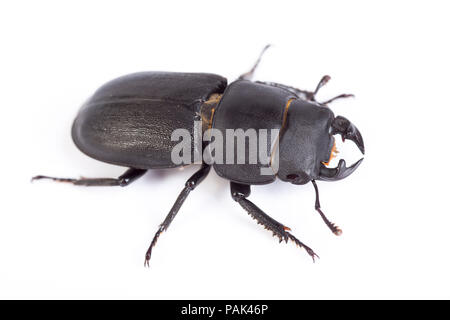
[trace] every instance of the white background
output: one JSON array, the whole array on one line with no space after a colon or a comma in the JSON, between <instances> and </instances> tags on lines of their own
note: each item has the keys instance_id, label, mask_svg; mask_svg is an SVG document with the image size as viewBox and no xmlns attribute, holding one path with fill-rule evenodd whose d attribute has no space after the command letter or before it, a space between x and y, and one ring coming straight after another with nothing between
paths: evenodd
<instances>
[{"instance_id":1,"label":"white background","mask_svg":"<svg viewBox=\"0 0 450 320\"><path fill-rule=\"evenodd\" d=\"M448 158L449 94L449 7L445 1L349 1L293 2L275 1L121 1L17 1L0 4L1 171L0 214L0 298L271 298L450 298ZM251 218L230 197L228 183L213 172L190 196L167 232L160 237L148 269L143 266L145 252L159 224L163 220L185 182L196 168L153 171L127 188L103 187L88 188L48 182L29 183L32 175L43 174L66 177L117 177L124 169L92 160L77 150L71 140L70 127L80 105L103 83L123 74L147 70L220 73L231 81L250 67L266 43L274 44L263 60L256 75L257 80L275 81L311 90L324 73L333 77L318 97L323 100L341 93L354 93L357 97L333 103L333 111L354 121L364 136L367 153L362 165L349 179L333 183L319 183L323 211L345 231L339 238L328 230L314 209L313 185L296 186L280 182L254 188L250 199L276 219L289 226L297 237L312 247L322 257L314 264L306 253L291 243L281 244ZM337 147L350 163L360 156L352 142Z\"/></svg>"}]
</instances>

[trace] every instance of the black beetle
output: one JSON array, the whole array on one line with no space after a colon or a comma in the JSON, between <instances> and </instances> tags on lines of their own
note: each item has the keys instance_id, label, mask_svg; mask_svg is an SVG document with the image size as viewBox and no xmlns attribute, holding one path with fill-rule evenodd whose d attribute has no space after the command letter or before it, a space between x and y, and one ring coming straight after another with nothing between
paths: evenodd
<instances>
[{"instance_id":1,"label":"black beetle","mask_svg":"<svg viewBox=\"0 0 450 320\"><path fill-rule=\"evenodd\" d=\"M289 228L271 218L246 198L250 195L250 185L269 184L277 178L295 184L304 184L311 181L315 189L316 199L315 208L332 232L339 236L341 230L327 219L321 210L316 180L335 181L347 177L357 168L363 159L348 167L342 159L336 168L326 167L336 151L333 135L340 134L343 140L353 140L364 155L364 144L360 132L350 121L340 116L336 117L326 105L336 99L353 95L343 94L322 103L316 101L315 96L318 91L331 77L324 75L314 91L306 91L276 83L250 81L267 45L251 70L229 85L226 79L218 75L196 73L145 72L123 76L104 85L83 105L73 124L72 137L78 148L87 155L98 160L130 168L118 178L73 179L36 176L32 179L46 179L86 186L126 186L141 176L149 169L179 167L187 163L174 163L172 153L177 143L172 136L174 130L182 128L191 136L195 136L195 121L200 122L202 134L210 129L225 134L227 129L256 129L276 129L278 133L276 140L266 141L270 154L269 168L273 168L272 159L275 149L278 155L277 169L268 174L260 174L265 163L259 162L206 163L203 159L201 168L188 180L169 213L157 231L146 254L144 264L148 265L152 250L160 234L167 229L190 192L206 178L212 165L218 175L230 181L231 195L250 215L281 240L290 240L304 248L313 259L318 256L308 247L292 235ZM224 143L225 151L237 151L236 146L230 147ZM210 144L204 142L200 144L201 151L206 150ZM245 156L249 157L249 147L245 144ZM190 145L193 153L197 146Z\"/></svg>"}]
</instances>

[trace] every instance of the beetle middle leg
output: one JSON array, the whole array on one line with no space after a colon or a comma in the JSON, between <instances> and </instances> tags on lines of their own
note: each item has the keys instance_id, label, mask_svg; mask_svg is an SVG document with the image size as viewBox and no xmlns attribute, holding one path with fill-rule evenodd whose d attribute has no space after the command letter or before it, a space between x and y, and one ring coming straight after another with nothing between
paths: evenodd
<instances>
[{"instance_id":1,"label":"beetle middle leg","mask_svg":"<svg viewBox=\"0 0 450 320\"><path fill-rule=\"evenodd\" d=\"M319 193L317 185L315 181L316 180L311 180L312 183L314 187L316 196L315 204L315 208L316 210L320 215L325 223L330 229L334 234L338 236L342 234L342 230L337 226L334 223L330 222L323 212L322 212L319 199Z\"/></svg>"},{"instance_id":2,"label":"beetle middle leg","mask_svg":"<svg viewBox=\"0 0 450 320\"><path fill-rule=\"evenodd\" d=\"M153 247L155 246L158 239L162 232L166 231L191 191L193 190L205 179L209 172L211 167L209 165L203 164L201 168L188 179L183 189L176 200L169 213L163 222L159 227L146 253L144 265L149 267L149 261L151 257Z\"/></svg>"},{"instance_id":3,"label":"beetle middle leg","mask_svg":"<svg viewBox=\"0 0 450 320\"><path fill-rule=\"evenodd\" d=\"M147 170L141 169L130 168L123 174L117 178L83 178L79 179L67 178L59 178L40 175L33 177L31 181L45 179L52 180L58 182L73 183L71 184L82 186L121 186L123 187L128 185L137 179L144 175Z\"/></svg>"},{"instance_id":4,"label":"beetle middle leg","mask_svg":"<svg viewBox=\"0 0 450 320\"><path fill-rule=\"evenodd\" d=\"M289 239L299 246L304 248L314 261L315 257L319 258L318 257L313 250L304 244L290 233L289 234L290 229L272 218L265 213L253 203L247 199L251 192L250 185L242 184L231 182L230 185L231 190L231 194L234 200L240 204L248 213L248 214L266 229L272 231L273 235L278 237L280 242L284 241L288 242Z\"/></svg>"},{"instance_id":5,"label":"beetle middle leg","mask_svg":"<svg viewBox=\"0 0 450 320\"><path fill-rule=\"evenodd\" d=\"M269 44L265 46L260 54L260 55L255 63L251 69L247 72L239 76L238 80L252 80L254 73L256 70L261 60L263 55L267 49L272 45Z\"/></svg>"}]
</instances>

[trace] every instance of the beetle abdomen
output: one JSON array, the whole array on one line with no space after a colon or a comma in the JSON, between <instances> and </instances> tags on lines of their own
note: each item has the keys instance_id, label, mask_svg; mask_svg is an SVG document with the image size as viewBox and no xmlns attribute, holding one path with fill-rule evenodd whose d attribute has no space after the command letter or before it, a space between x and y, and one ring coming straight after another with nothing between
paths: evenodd
<instances>
[{"instance_id":1,"label":"beetle abdomen","mask_svg":"<svg viewBox=\"0 0 450 320\"><path fill-rule=\"evenodd\" d=\"M187 129L193 135L195 117L199 112L202 101L206 100L211 94L223 92L227 83L226 79L220 76L212 74L189 73L151 72L142 72L121 77L106 84L96 91L92 97L85 103L75 120L72 129L72 137L78 148L89 156L101 161L124 166L144 169L177 167L171 160L171 149L179 142L171 140L171 134L176 129Z\"/></svg>"}]
</instances>

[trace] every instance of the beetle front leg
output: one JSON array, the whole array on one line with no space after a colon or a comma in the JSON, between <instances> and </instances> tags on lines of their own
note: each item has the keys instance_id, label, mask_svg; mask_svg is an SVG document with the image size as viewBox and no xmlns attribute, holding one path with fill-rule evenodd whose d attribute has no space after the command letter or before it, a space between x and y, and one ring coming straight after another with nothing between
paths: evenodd
<instances>
[{"instance_id":1,"label":"beetle front leg","mask_svg":"<svg viewBox=\"0 0 450 320\"><path fill-rule=\"evenodd\" d=\"M324 102L319 102L324 105L325 105L330 103L334 101L339 99L346 98L354 97L354 95L352 94L341 94L328 100Z\"/></svg>"},{"instance_id":2,"label":"beetle front leg","mask_svg":"<svg viewBox=\"0 0 450 320\"><path fill-rule=\"evenodd\" d=\"M146 254L145 259L144 265L149 267L149 263L151 256L153 247L155 246L158 239L162 232L166 231L178 212L184 202L191 191L195 189L207 176L210 170L210 166L205 164L185 182L185 186L179 195L166 218L160 226L155 234Z\"/></svg>"},{"instance_id":3,"label":"beetle front leg","mask_svg":"<svg viewBox=\"0 0 450 320\"><path fill-rule=\"evenodd\" d=\"M82 186L121 186L123 187L128 185L145 174L147 170L141 169L130 168L123 174L117 178L83 178L79 179L67 178L59 178L40 175L33 177L31 181L45 179L51 180L56 182L60 182L71 183L75 185Z\"/></svg>"},{"instance_id":4,"label":"beetle front leg","mask_svg":"<svg viewBox=\"0 0 450 320\"><path fill-rule=\"evenodd\" d=\"M331 78L330 76L326 75L321 78L314 91L312 91L302 90L295 87L289 86L282 84L273 82L269 82L257 81L258 83L262 83L271 86L281 88L293 93L299 97L306 100L316 102L315 97L318 92Z\"/></svg>"},{"instance_id":5,"label":"beetle front leg","mask_svg":"<svg viewBox=\"0 0 450 320\"><path fill-rule=\"evenodd\" d=\"M288 242L289 239L299 246L304 248L314 261L315 257L319 258L318 257L313 250L304 244L292 235L289 228L278 222L269 216L260 209L253 203L246 199L250 194L250 185L248 185L231 182L230 185L231 190L231 194L234 200L240 204L257 223L263 225L266 230L272 231L273 235L278 237L280 242L284 240L284 241Z\"/></svg>"},{"instance_id":6,"label":"beetle front leg","mask_svg":"<svg viewBox=\"0 0 450 320\"><path fill-rule=\"evenodd\" d=\"M322 212L319 199L319 193L317 185L315 181L316 180L311 180L312 183L314 187L316 196L315 207L316 210L320 215L325 223L330 229L334 234L338 236L342 234L342 230L337 226L334 223L330 222L323 212Z\"/></svg>"},{"instance_id":7,"label":"beetle front leg","mask_svg":"<svg viewBox=\"0 0 450 320\"><path fill-rule=\"evenodd\" d=\"M315 91L313 92L312 93L313 99L311 100L316 101L315 98L315 97L318 92L331 78L330 76L326 75L324 76L323 76L316 87ZM341 94L328 100L324 102L320 102L320 104L325 105L330 103L336 100L344 98L354 97L354 95L352 94Z\"/></svg>"}]
</instances>

